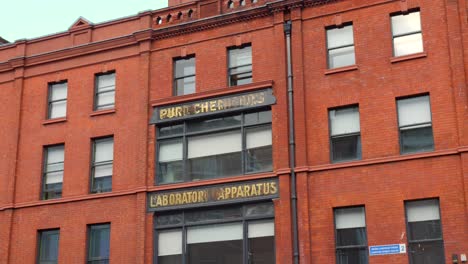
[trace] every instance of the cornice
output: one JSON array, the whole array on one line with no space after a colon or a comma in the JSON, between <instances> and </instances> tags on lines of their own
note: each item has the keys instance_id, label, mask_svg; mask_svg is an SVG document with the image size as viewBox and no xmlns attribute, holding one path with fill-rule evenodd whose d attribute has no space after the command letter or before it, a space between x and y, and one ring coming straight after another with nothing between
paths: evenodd
<instances>
[{"instance_id":1,"label":"cornice","mask_svg":"<svg viewBox=\"0 0 468 264\"><path fill-rule=\"evenodd\" d=\"M235 12L197 20L168 27L155 30L154 29L153 38L157 40L192 33L206 30L234 23L242 22L256 18L263 17L270 15L270 11L267 6L262 6L262 7Z\"/></svg>"}]
</instances>

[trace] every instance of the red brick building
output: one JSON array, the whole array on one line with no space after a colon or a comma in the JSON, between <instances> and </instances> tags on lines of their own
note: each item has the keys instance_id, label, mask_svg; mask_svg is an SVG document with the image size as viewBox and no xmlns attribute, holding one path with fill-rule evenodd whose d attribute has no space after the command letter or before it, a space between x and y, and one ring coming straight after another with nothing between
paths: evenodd
<instances>
[{"instance_id":1,"label":"red brick building","mask_svg":"<svg viewBox=\"0 0 468 264\"><path fill-rule=\"evenodd\" d=\"M0 263L278 263L465 263L468 252L468 100L467 87L468 52L467 7L465 1L379 0L290 0L278 1L256 0L173 0L164 8L96 25L81 17L65 32L34 39L0 44L0 246Z\"/></svg>"}]
</instances>

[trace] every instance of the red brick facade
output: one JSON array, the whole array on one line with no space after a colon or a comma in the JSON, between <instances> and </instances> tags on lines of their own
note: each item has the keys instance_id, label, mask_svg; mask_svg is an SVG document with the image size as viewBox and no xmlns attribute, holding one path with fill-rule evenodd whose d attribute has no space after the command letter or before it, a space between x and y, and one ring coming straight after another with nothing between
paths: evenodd
<instances>
[{"instance_id":1,"label":"red brick facade","mask_svg":"<svg viewBox=\"0 0 468 264\"><path fill-rule=\"evenodd\" d=\"M296 152L296 164L300 263L335 263L334 208L358 205L365 205L368 245L408 244L404 201L432 198L439 198L446 263L452 263L452 254L468 254L468 90L466 86L468 75L468 21L466 1L381 0L301 1L247 1L244 7L234 0L234 8L228 9L226 0L173 1L169 8L141 13L135 16L94 25L80 19L66 32L39 38L0 45L0 197L0 263L35 263L37 256L37 231L60 227L59 263L84 263L86 259L86 225L111 222L110 263L154 263L154 216L147 209L147 194L158 191L268 178L279 178L279 198L274 200L275 216L276 264L293 264L290 176L288 141L287 62L283 22L292 20L292 51ZM272 106L273 172L262 173L194 182L160 185L156 183L156 126L149 123L154 107L272 87L277 102ZM420 94L430 94L434 143L434 151L400 156L396 98ZM359 105L362 149L362 159L350 162L331 163L328 109L348 105ZM404 57L393 57L390 14L415 9L420 9L424 52ZM89 194L91 139L109 135L114 136L114 160L111 193ZM344 22L353 22L356 66L327 71L326 27ZM59 143L65 144L65 162L62 199L40 200L42 176L43 147ZM253 83L236 87L227 87L227 48L247 43L252 47ZM173 58L196 55L196 94L173 96ZM116 71L115 110L93 111L95 73ZM67 79L68 91L66 118L46 120L48 84ZM408 263L408 254L369 256L369 263Z\"/></svg>"}]
</instances>

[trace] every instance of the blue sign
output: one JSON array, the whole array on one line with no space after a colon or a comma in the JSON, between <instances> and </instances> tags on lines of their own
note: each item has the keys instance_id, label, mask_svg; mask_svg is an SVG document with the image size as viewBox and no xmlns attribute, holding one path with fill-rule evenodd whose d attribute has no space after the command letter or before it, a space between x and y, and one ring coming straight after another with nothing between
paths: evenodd
<instances>
[{"instance_id":1,"label":"blue sign","mask_svg":"<svg viewBox=\"0 0 468 264\"><path fill-rule=\"evenodd\" d=\"M369 248L369 255L372 256L385 255L406 253L406 245L404 244L393 244L389 245L385 245L371 246Z\"/></svg>"}]
</instances>

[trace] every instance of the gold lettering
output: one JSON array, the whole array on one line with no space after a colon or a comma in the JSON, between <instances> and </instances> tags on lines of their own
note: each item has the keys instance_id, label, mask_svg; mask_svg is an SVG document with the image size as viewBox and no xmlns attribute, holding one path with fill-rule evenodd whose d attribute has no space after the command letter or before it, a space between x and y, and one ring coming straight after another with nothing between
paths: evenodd
<instances>
[{"instance_id":1,"label":"gold lettering","mask_svg":"<svg viewBox=\"0 0 468 264\"><path fill-rule=\"evenodd\" d=\"M263 193L261 188L262 184L261 183L257 183L259 184L256 184L256 186L258 189L258 195L263 195Z\"/></svg>"},{"instance_id":2,"label":"gold lettering","mask_svg":"<svg viewBox=\"0 0 468 264\"><path fill-rule=\"evenodd\" d=\"M188 202L187 196L187 192L184 192L182 195L182 202L183 204L187 204Z\"/></svg>"},{"instance_id":3,"label":"gold lettering","mask_svg":"<svg viewBox=\"0 0 468 264\"><path fill-rule=\"evenodd\" d=\"M225 193L223 188L220 188L217 193L217 200L225 200Z\"/></svg>"},{"instance_id":4,"label":"gold lettering","mask_svg":"<svg viewBox=\"0 0 468 264\"><path fill-rule=\"evenodd\" d=\"M174 194L170 194L169 197L169 205L175 205L175 195Z\"/></svg>"},{"instance_id":5,"label":"gold lettering","mask_svg":"<svg viewBox=\"0 0 468 264\"><path fill-rule=\"evenodd\" d=\"M230 188L226 188L225 191L225 199L229 199L230 198L231 190Z\"/></svg>"},{"instance_id":6,"label":"gold lettering","mask_svg":"<svg viewBox=\"0 0 468 264\"><path fill-rule=\"evenodd\" d=\"M270 194L270 185L267 183L263 183L264 193L266 195Z\"/></svg>"},{"instance_id":7,"label":"gold lettering","mask_svg":"<svg viewBox=\"0 0 468 264\"><path fill-rule=\"evenodd\" d=\"M156 207L158 206L158 202L160 199L160 197L158 196L151 196L150 203L150 207Z\"/></svg>"},{"instance_id":8,"label":"gold lettering","mask_svg":"<svg viewBox=\"0 0 468 264\"><path fill-rule=\"evenodd\" d=\"M237 194L236 198L243 197L245 197L244 194L242 186L238 186L237 190Z\"/></svg>"},{"instance_id":9,"label":"gold lettering","mask_svg":"<svg viewBox=\"0 0 468 264\"><path fill-rule=\"evenodd\" d=\"M177 205L181 204L182 203L181 198L181 194L180 193L176 193L175 196L176 197L175 200Z\"/></svg>"},{"instance_id":10,"label":"gold lettering","mask_svg":"<svg viewBox=\"0 0 468 264\"><path fill-rule=\"evenodd\" d=\"M250 191L251 187L249 185L245 185L244 188L244 190L245 196L250 197L251 195Z\"/></svg>"},{"instance_id":11,"label":"gold lettering","mask_svg":"<svg viewBox=\"0 0 468 264\"><path fill-rule=\"evenodd\" d=\"M216 102L217 101L210 101L209 103L210 107L210 111L213 112L217 111Z\"/></svg>"},{"instance_id":12,"label":"gold lettering","mask_svg":"<svg viewBox=\"0 0 468 264\"><path fill-rule=\"evenodd\" d=\"M234 187L231 187L231 190L232 198L236 198L237 196L236 197L237 193L237 189L234 185Z\"/></svg>"},{"instance_id":13,"label":"gold lettering","mask_svg":"<svg viewBox=\"0 0 468 264\"><path fill-rule=\"evenodd\" d=\"M277 185L276 182L272 182L270 183L271 189L272 194L276 194L278 191Z\"/></svg>"},{"instance_id":14,"label":"gold lettering","mask_svg":"<svg viewBox=\"0 0 468 264\"><path fill-rule=\"evenodd\" d=\"M182 107L176 107L175 110L175 116L178 117L182 117L183 115L182 111L183 111Z\"/></svg>"},{"instance_id":15,"label":"gold lettering","mask_svg":"<svg viewBox=\"0 0 468 264\"><path fill-rule=\"evenodd\" d=\"M201 112L203 113L208 112L209 108L207 107L209 107L208 102L206 102L201 104L200 103Z\"/></svg>"},{"instance_id":16,"label":"gold lettering","mask_svg":"<svg viewBox=\"0 0 468 264\"><path fill-rule=\"evenodd\" d=\"M224 108L223 104L223 100L219 100L217 101L218 109L219 110L223 110Z\"/></svg>"},{"instance_id":17,"label":"gold lettering","mask_svg":"<svg viewBox=\"0 0 468 264\"><path fill-rule=\"evenodd\" d=\"M257 189L255 185L253 185L251 186L252 192L252 196L258 196L258 194Z\"/></svg>"}]
</instances>

